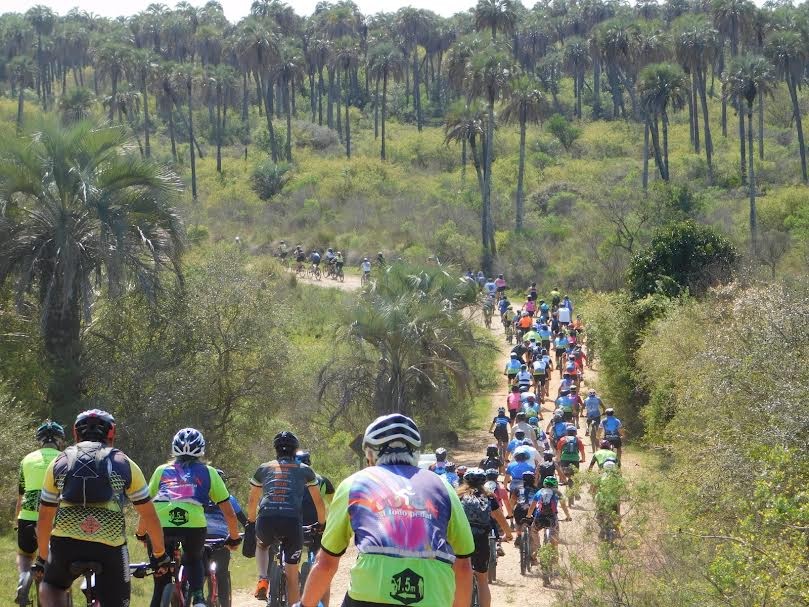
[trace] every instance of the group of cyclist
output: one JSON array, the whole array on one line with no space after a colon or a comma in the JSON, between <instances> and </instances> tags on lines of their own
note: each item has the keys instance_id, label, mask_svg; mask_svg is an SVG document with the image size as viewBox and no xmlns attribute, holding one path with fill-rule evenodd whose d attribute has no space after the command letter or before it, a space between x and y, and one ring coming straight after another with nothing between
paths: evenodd
<instances>
[{"instance_id":1,"label":"group of cyclist","mask_svg":"<svg viewBox=\"0 0 809 607\"><path fill-rule=\"evenodd\" d=\"M290 257L295 261L294 272L299 275L307 273L313 277L319 279L324 271L326 277L338 280L344 278L344 271L345 259L342 251L329 247L323 253L321 249L314 248L307 253L302 244L297 244L291 252L286 242L282 240L278 247L277 255L285 265ZM363 258L358 267L362 273L361 277L363 285L369 280L372 269L372 263L368 256ZM381 269L386 266L386 260L384 254L380 250L373 262ZM321 270L321 263L325 264L325 270Z\"/></svg>"}]
</instances>

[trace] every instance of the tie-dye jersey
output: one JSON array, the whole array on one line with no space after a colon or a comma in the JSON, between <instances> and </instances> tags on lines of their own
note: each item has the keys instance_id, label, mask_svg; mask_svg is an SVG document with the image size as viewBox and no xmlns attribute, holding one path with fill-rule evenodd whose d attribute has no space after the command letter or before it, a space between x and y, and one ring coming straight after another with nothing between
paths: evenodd
<instances>
[{"instance_id":1,"label":"tie-dye jersey","mask_svg":"<svg viewBox=\"0 0 809 607\"><path fill-rule=\"evenodd\" d=\"M360 555L351 572L351 582L348 593L353 600L395 605L404 604L425 607L445 607L452 604L455 588L454 574L451 565L457 556L465 557L474 552L474 543L469 524L457 495L441 476L416 467L403 465L370 467L349 477L338 486L329 514L322 542L323 549L334 555L344 554L353 533Z\"/></svg>"},{"instance_id":2,"label":"tie-dye jersey","mask_svg":"<svg viewBox=\"0 0 809 607\"><path fill-rule=\"evenodd\" d=\"M229 493L223 481L214 468L200 462L175 462L159 466L152 475L149 485L150 492L161 524L164 528L205 528L207 524L204 509L209 500L217 504L229 499Z\"/></svg>"}]
</instances>

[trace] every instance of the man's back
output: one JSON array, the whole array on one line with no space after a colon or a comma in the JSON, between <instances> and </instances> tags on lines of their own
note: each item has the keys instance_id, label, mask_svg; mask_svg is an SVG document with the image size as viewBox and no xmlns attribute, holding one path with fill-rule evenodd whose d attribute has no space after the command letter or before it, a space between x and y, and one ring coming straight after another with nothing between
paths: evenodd
<instances>
[{"instance_id":1,"label":"man's back","mask_svg":"<svg viewBox=\"0 0 809 607\"><path fill-rule=\"evenodd\" d=\"M22 520L37 521L39 502L46 471L53 460L61 453L55 448L44 447L27 454L20 463L20 470L19 487L22 500L20 513L18 518Z\"/></svg>"},{"instance_id":2,"label":"man's back","mask_svg":"<svg viewBox=\"0 0 809 607\"><path fill-rule=\"evenodd\" d=\"M303 497L309 486L315 485L317 481L314 471L308 466L299 463L292 458L280 458L265 463L260 466L250 481L251 485L262 488L263 496L259 505L259 516L284 516L292 518L301 518Z\"/></svg>"}]
</instances>

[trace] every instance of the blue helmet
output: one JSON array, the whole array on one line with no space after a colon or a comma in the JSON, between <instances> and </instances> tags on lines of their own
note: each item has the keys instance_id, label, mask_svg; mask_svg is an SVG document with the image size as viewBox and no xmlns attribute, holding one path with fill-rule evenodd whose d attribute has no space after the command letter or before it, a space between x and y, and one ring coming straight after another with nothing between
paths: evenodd
<instances>
[{"instance_id":1,"label":"blue helmet","mask_svg":"<svg viewBox=\"0 0 809 607\"><path fill-rule=\"evenodd\" d=\"M174 437L172 443L172 455L175 457L185 456L200 457L205 454L205 441L201 432L193 428L184 428L177 432Z\"/></svg>"}]
</instances>

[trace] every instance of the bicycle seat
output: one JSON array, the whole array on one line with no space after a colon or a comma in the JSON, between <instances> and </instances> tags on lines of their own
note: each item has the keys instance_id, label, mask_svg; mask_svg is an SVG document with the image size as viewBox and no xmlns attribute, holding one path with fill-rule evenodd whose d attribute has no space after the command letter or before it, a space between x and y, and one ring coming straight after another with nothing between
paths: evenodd
<instances>
[{"instance_id":1,"label":"bicycle seat","mask_svg":"<svg viewBox=\"0 0 809 607\"><path fill-rule=\"evenodd\" d=\"M70 573L76 577L94 573L98 575L102 572L102 566L99 562L85 561L78 561L70 563Z\"/></svg>"}]
</instances>

